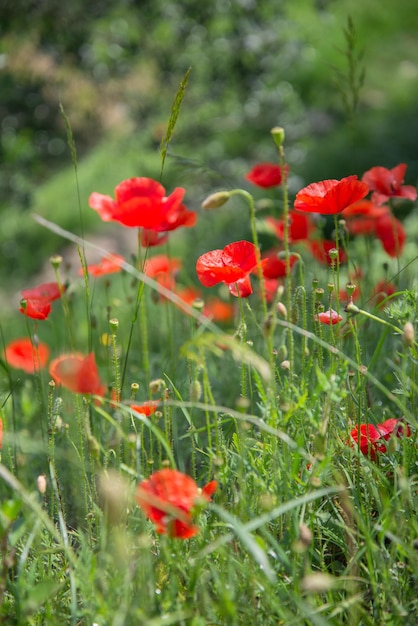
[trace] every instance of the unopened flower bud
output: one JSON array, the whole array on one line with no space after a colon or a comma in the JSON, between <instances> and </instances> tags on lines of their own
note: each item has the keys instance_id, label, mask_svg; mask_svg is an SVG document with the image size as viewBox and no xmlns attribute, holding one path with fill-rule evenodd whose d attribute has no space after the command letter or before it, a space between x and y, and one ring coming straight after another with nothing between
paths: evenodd
<instances>
[{"instance_id":1,"label":"unopened flower bud","mask_svg":"<svg viewBox=\"0 0 418 626\"><path fill-rule=\"evenodd\" d=\"M312 544L313 536L312 532L309 527L304 524L301 524L299 528L299 534L300 532L299 538L301 542L304 546L308 547Z\"/></svg>"},{"instance_id":2,"label":"unopened flower bud","mask_svg":"<svg viewBox=\"0 0 418 626\"><path fill-rule=\"evenodd\" d=\"M37 487L40 494L45 494L47 486L46 475L44 474L42 474L37 477Z\"/></svg>"},{"instance_id":3,"label":"unopened flower bud","mask_svg":"<svg viewBox=\"0 0 418 626\"><path fill-rule=\"evenodd\" d=\"M331 248L328 253L329 256L331 260L336 260L338 257L338 250L335 248Z\"/></svg>"},{"instance_id":4,"label":"unopened flower bud","mask_svg":"<svg viewBox=\"0 0 418 626\"><path fill-rule=\"evenodd\" d=\"M290 361L288 360L283 360L280 365L282 369L287 370L291 369L290 368Z\"/></svg>"},{"instance_id":5,"label":"unopened flower bud","mask_svg":"<svg viewBox=\"0 0 418 626\"><path fill-rule=\"evenodd\" d=\"M202 394L202 390L201 383L197 380L193 380L190 385L189 393L191 402L198 402L200 399Z\"/></svg>"},{"instance_id":6,"label":"unopened flower bud","mask_svg":"<svg viewBox=\"0 0 418 626\"><path fill-rule=\"evenodd\" d=\"M278 302L277 305L277 313L281 315L284 319L287 319L287 309L285 305L281 302Z\"/></svg>"},{"instance_id":7,"label":"unopened flower bud","mask_svg":"<svg viewBox=\"0 0 418 626\"><path fill-rule=\"evenodd\" d=\"M210 195L203 201L201 205L203 209L207 210L219 208L227 202L231 196L230 192L224 191L220 191L214 193Z\"/></svg>"},{"instance_id":8,"label":"unopened flower bud","mask_svg":"<svg viewBox=\"0 0 418 626\"><path fill-rule=\"evenodd\" d=\"M278 147L282 146L284 142L285 138L285 132L283 127L277 126L273 128L272 128L270 132L275 143Z\"/></svg>"},{"instance_id":9,"label":"unopened flower bud","mask_svg":"<svg viewBox=\"0 0 418 626\"><path fill-rule=\"evenodd\" d=\"M415 338L415 330L413 324L410 322L406 322L403 328L402 340L404 344L408 347L410 347L414 344Z\"/></svg>"}]
</instances>

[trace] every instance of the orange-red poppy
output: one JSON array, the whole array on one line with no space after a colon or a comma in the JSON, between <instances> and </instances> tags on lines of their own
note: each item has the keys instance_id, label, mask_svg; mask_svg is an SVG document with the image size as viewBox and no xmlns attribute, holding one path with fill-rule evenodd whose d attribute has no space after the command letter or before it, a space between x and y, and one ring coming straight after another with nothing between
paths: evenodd
<instances>
[{"instance_id":1,"label":"orange-red poppy","mask_svg":"<svg viewBox=\"0 0 418 626\"><path fill-rule=\"evenodd\" d=\"M308 239L315 227L314 227L309 216L303 213L298 213L295 211L290 211L289 214L288 239L289 243ZM272 217L266 217L266 224L271 227L275 235L282 241L284 240L284 219L276 219Z\"/></svg>"},{"instance_id":2,"label":"orange-red poppy","mask_svg":"<svg viewBox=\"0 0 418 626\"><path fill-rule=\"evenodd\" d=\"M393 434L399 437L404 436L409 437L411 434L410 426L404 424L401 419L391 418L384 422L375 426L371 424L360 424L360 429L356 426L351 432L351 436L355 443L359 448L362 454L369 457L374 462L377 458L377 453L381 452L384 453L387 449L384 442L388 441Z\"/></svg>"},{"instance_id":3,"label":"orange-red poppy","mask_svg":"<svg viewBox=\"0 0 418 626\"><path fill-rule=\"evenodd\" d=\"M275 279L285 277L287 268L285 258L279 258L278 254L282 251L279 250L270 250L262 254L262 272L265 279ZM294 254L290 254L289 261L290 269L292 269L299 257ZM257 268L255 268L252 273L257 273Z\"/></svg>"},{"instance_id":4,"label":"orange-red poppy","mask_svg":"<svg viewBox=\"0 0 418 626\"><path fill-rule=\"evenodd\" d=\"M193 226L196 221L196 213L189 211L182 202L185 192L184 188L176 188L169 196L165 196L165 189L160 183L149 178L141 177L136 177L121 182L115 189L115 200L109 196L94 192L89 196L89 206L98 212L103 221L115 221L127 227L140 227L153 230L158 232L171 231L181 226Z\"/></svg>"},{"instance_id":5,"label":"orange-red poppy","mask_svg":"<svg viewBox=\"0 0 418 626\"><path fill-rule=\"evenodd\" d=\"M48 361L50 352L48 346L41 342L35 343L28 338L22 338L11 341L5 348L5 360L11 367L24 370L27 373L32 374L46 366Z\"/></svg>"},{"instance_id":6,"label":"orange-red poppy","mask_svg":"<svg viewBox=\"0 0 418 626\"><path fill-rule=\"evenodd\" d=\"M116 254L113 254L108 257L104 257L96 264L92 264L87 266L88 273L92 276L97 277L114 273L120 272L122 269L122 263L124 262L124 258L120 255ZM81 267L78 271L78 275L83 275L83 270Z\"/></svg>"},{"instance_id":7,"label":"orange-red poppy","mask_svg":"<svg viewBox=\"0 0 418 626\"><path fill-rule=\"evenodd\" d=\"M45 320L51 311L51 302L60 298L65 288L64 286L60 286L55 282L46 282L48 283L43 283L33 288L22 290L22 297L21 304L19 311L25 315L34 319Z\"/></svg>"},{"instance_id":8,"label":"orange-red poppy","mask_svg":"<svg viewBox=\"0 0 418 626\"><path fill-rule=\"evenodd\" d=\"M313 240L308 242L308 246L313 257L321 263L332 265L336 263L335 259L332 259L329 253L331 250L335 250L335 241L327 240L321 240ZM345 263L347 259L347 256L343 248L339 246L338 252L338 256L339 264Z\"/></svg>"},{"instance_id":9,"label":"orange-red poppy","mask_svg":"<svg viewBox=\"0 0 418 626\"><path fill-rule=\"evenodd\" d=\"M106 392L106 388L101 381L96 363L94 354L91 353L86 356L76 353L62 355L52 361L49 368L49 373L58 385L60 384L75 393L100 395L103 396Z\"/></svg>"},{"instance_id":10,"label":"orange-red poppy","mask_svg":"<svg viewBox=\"0 0 418 626\"><path fill-rule=\"evenodd\" d=\"M193 524L192 516L193 510L200 503L209 502L217 487L217 483L213 480L200 490L192 478L176 470L170 469L163 469L156 472L138 485L136 492L136 500L148 518L154 522L157 532L174 538L187 539L197 534L199 528Z\"/></svg>"},{"instance_id":11,"label":"orange-red poppy","mask_svg":"<svg viewBox=\"0 0 418 626\"><path fill-rule=\"evenodd\" d=\"M267 188L278 186L282 183L283 174L281 166L274 163L266 162L257 164L246 174L245 178L250 182L258 187ZM286 165L286 175L288 171L288 169Z\"/></svg>"},{"instance_id":12,"label":"orange-red poppy","mask_svg":"<svg viewBox=\"0 0 418 626\"><path fill-rule=\"evenodd\" d=\"M369 187L372 192L372 201L379 205L385 203L391 198L404 198L414 202L417 197L417 189L413 186L407 185L403 185L407 165L402 163L391 169L388 169L381 166L374 167L364 173L362 179Z\"/></svg>"},{"instance_id":13,"label":"orange-red poppy","mask_svg":"<svg viewBox=\"0 0 418 626\"><path fill-rule=\"evenodd\" d=\"M340 180L330 179L311 184L301 190L297 193L294 205L294 209L301 211L330 215L340 213L350 205L364 198L367 194L369 189L366 183L359 181L357 176L353 175Z\"/></svg>"},{"instance_id":14,"label":"orange-red poppy","mask_svg":"<svg viewBox=\"0 0 418 626\"><path fill-rule=\"evenodd\" d=\"M244 240L229 244L222 250L219 249L208 252L199 257L196 264L196 272L201 283L206 287L210 287L222 282L226 283L231 294L235 296L246 297L252 293L252 288L249 274L257 265L257 257L255 245L250 242Z\"/></svg>"},{"instance_id":15,"label":"orange-red poppy","mask_svg":"<svg viewBox=\"0 0 418 626\"><path fill-rule=\"evenodd\" d=\"M160 404L160 400L151 400L138 404L131 404L130 407L132 410L143 415L148 416L154 414Z\"/></svg>"}]
</instances>

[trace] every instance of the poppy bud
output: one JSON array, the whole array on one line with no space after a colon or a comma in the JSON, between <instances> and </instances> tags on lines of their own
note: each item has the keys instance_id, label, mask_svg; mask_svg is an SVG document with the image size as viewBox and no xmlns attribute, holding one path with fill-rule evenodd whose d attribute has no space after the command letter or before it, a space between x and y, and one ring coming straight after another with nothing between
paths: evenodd
<instances>
[{"instance_id":1,"label":"poppy bud","mask_svg":"<svg viewBox=\"0 0 418 626\"><path fill-rule=\"evenodd\" d=\"M287 309L285 305L281 302L278 302L277 305L277 313L281 315L284 319L287 319Z\"/></svg>"},{"instance_id":2,"label":"poppy bud","mask_svg":"<svg viewBox=\"0 0 418 626\"><path fill-rule=\"evenodd\" d=\"M413 324L410 322L406 322L403 328L402 340L405 346L410 347L414 344L415 338L415 332Z\"/></svg>"},{"instance_id":3,"label":"poppy bud","mask_svg":"<svg viewBox=\"0 0 418 626\"><path fill-rule=\"evenodd\" d=\"M221 192L216 192L210 195L203 201L201 205L203 209L208 210L218 208L225 204L229 199L231 195L230 192L224 191L219 191Z\"/></svg>"},{"instance_id":4,"label":"poppy bud","mask_svg":"<svg viewBox=\"0 0 418 626\"><path fill-rule=\"evenodd\" d=\"M42 474L37 477L37 487L40 494L45 494L47 486L46 475L44 474Z\"/></svg>"},{"instance_id":5,"label":"poppy bud","mask_svg":"<svg viewBox=\"0 0 418 626\"><path fill-rule=\"evenodd\" d=\"M274 141L277 146L278 147L282 146L284 142L285 138L285 132L283 127L277 126L273 128L272 128L270 132Z\"/></svg>"},{"instance_id":6,"label":"poppy bud","mask_svg":"<svg viewBox=\"0 0 418 626\"><path fill-rule=\"evenodd\" d=\"M201 383L197 380L195 380L191 382L189 392L190 396L190 400L193 402L198 402L200 399L202 394L202 390Z\"/></svg>"}]
</instances>

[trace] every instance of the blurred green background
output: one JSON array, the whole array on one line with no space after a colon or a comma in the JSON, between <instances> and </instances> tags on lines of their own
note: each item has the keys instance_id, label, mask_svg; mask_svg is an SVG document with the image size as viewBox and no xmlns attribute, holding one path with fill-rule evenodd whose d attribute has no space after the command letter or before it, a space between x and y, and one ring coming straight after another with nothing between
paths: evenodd
<instances>
[{"instance_id":1,"label":"blurred green background","mask_svg":"<svg viewBox=\"0 0 418 626\"><path fill-rule=\"evenodd\" d=\"M392 167L400 162L408 163L407 183L417 185L418 175L418 13L415 0L370 0L361 3L348 0L217 0L203 3L199 0L102 0L98 2L50 0L4 0L0 12L0 163L0 251L0 288L3 293L25 287L53 253L61 252L66 242L35 223L30 214L37 213L78 234L103 233L115 238L114 251L130 254L119 239L120 225L103 224L87 203L90 192L112 193L116 184L130 176L160 177L159 144L165 133L174 96L188 68L193 68L161 181L170 192L174 186L185 186L187 207L197 211L206 194L222 188L247 187L243 175L256 162L278 158L269 130L277 124L286 129L286 157L291 169L290 188L292 194L307 182L362 173L373 165ZM242 236L249 227L238 210L215 222L200 214L198 228L171 236L194 259L203 251ZM69 118L77 151L80 201L63 117L60 112L60 102Z\"/></svg>"}]
</instances>

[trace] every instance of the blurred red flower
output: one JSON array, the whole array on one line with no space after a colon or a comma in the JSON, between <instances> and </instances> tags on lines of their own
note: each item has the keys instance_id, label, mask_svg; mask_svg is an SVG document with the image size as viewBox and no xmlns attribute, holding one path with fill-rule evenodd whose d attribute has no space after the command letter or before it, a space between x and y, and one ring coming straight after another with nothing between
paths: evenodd
<instances>
[{"instance_id":1,"label":"blurred red flower","mask_svg":"<svg viewBox=\"0 0 418 626\"><path fill-rule=\"evenodd\" d=\"M359 435L359 430L357 425L351 432L351 436L355 443L359 446L361 453L375 461L377 458L377 452L386 452L387 448L384 442L389 440L394 433L397 437L405 436L409 437L411 434L410 426L404 424L401 419L391 418L384 422L375 426L371 424L360 424L360 438Z\"/></svg>"},{"instance_id":2,"label":"blurred red flower","mask_svg":"<svg viewBox=\"0 0 418 626\"><path fill-rule=\"evenodd\" d=\"M114 273L120 272L122 268L121 265L124 261L124 259L121 255L113 254L108 257L104 257L100 260L98 264L92 264L87 266L88 273L92 276L97 277ZM78 274L82 276L83 274L83 268L78 269Z\"/></svg>"},{"instance_id":3,"label":"blurred red flower","mask_svg":"<svg viewBox=\"0 0 418 626\"><path fill-rule=\"evenodd\" d=\"M329 325L333 325L337 324L343 320L342 316L338 314L336 310L330 309L328 311L324 311L319 313L314 316L315 321L325 324Z\"/></svg>"},{"instance_id":4,"label":"blurred red flower","mask_svg":"<svg viewBox=\"0 0 418 626\"><path fill-rule=\"evenodd\" d=\"M150 178L138 177L122 181L115 189L115 201L109 196L94 192L89 196L89 206L98 212L103 221L116 221L127 227L140 227L153 230L158 232L171 231L181 226L193 226L196 221L196 213L189 211L182 203L185 192L184 188L176 188L170 196L165 196L165 188L159 183Z\"/></svg>"},{"instance_id":5,"label":"blurred red flower","mask_svg":"<svg viewBox=\"0 0 418 626\"><path fill-rule=\"evenodd\" d=\"M144 248L158 246L163 244L168 241L169 233L162 233L155 230L143 228L141 232L141 244Z\"/></svg>"},{"instance_id":6,"label":"blurred red flower","mask_svg":"<svg viewBox=\"0 0 418 626\"><path fill-rule=\"evenodd\" d=\"M176 470L170 469L163 469L156 472L138 485L136 492L136 501L149 519L155 523L157 532L161 534L166 534L171 537L185 539L192 537L198 533L198 527L194 526L192 522L193 509L200 504L211 500L211 496L215 491L217 487L216 481L212 481L200 490L192 478Z\"/></svg>"},{"instance_id":7,"label":"blurred red flower","mask_svg":"<svg viewBox=\"0 0 418 626\"><path fill-rule=\"evenodd\" d=\"M98 369L96 363L94 354L90 353L85 357L77 352L72 354L65 354L53 360L49 367L49 372L56 383L65 387L74 393L87 394L92 394L104 396L107 390L100 380Z\"/></svg>"},{"instance_id":8,"label":"blurred red flower","mask_svg":"<svg viewBox=\"0 0 418 626\"><path fill-rule=\"evenodd\" d=\"M346 222L346 227L349 233L353 235L373 235L376 231L376 223L378 219L386 215L390 212L389 207L378 206L369 200L362 200L349 206L342 212L342 216Z\"/></svg>"},{"instance_id":9,"label":"blurred red flower","mask_svg":"<svg viewBox=\"0 0 418 626\"><path fill-rule=\"evenodd\" d=\"M289 239L289 243L291 243L308 239L310 235L315 228L310 219L309 215L302 213L298 213L295 211L289 211L289 226L288 231ZM272 217L266 217L266 222L273 230L276 236L282 241L284 240L284 219L276 219Z\"/></svg>"},{"instance_id":10,"label":"blurred red flower","mask_svg":"<svg viewBox=\"0 0 418 626\"><path fill-rule=\"evenodd\" d=\"M204 301L202 313L204 316L216 322L224 323L230 321L235 316L235 308L233 304L216 297L211 297ZM200 291L193 287L186 287L178 290L176 293L182 300L191 306L197 300L202 299L202 295Z\"/></svg>"},{"instance_id":11,"label":"blurred red flower","mask_svg":"<svg viewBox=\"0 0 418 626\"><path fill-rule=\"evenodd\" d=\"M262 254L262 272L265 279L276 279L286 276L286 259L278 257L278 253L282 250L270 250ZM298 259L298 255L290 254L289 259L290 268L291 270ZM257 273L257 267L253 269L253 273Z\"/></svg>"},{"instance_id":12,"label":"blurred red flower","mask_svg":"<svg viewBox=\"0 0 418 626\"><path fill-rule=\"evenodd\" d=\"M384 249L389 256L393 258L399 257L402 253L406 239L406 234L401 222L389 213L381 217L376 222L376 235L380 240Z\"/></svg>"},{"instance_id":13,"label":"blurred red flower","mask_svg":"<svg viewBox=\"0 0 418 626\"><path fill-rule=\"evenodd\" d=\"M379 205L394 197L407 199L411 201L415 201L417 197L417 189L413 186L403 185L404 178L407 166L406 164L402 163L391 169L389 169L379 166L374 167L363 174L362 181L367 184L372 192L372 202Z\"/></svg>"},{"instance_id":14,"label":"blurred red flower","mask_svg":"<svg viewBox=\"0 0 418 626\"><path fill-rule=\"evenodd\" d=\"M169 256L162 254L150 258L145 261L144 273L151 278L152 278L162 286L174 292L176 284L175 279L178 272L182 268L182 263L180 259L167 257ZM164 296L160 297L164 300Z\"/></svg>"},{"instance_id":15,"label":"blurred red flower","mask_svg":"<svg viewBox=\"0 0 418 626\"><path fill-rule=\"evenodd\" d=\"M208 252L199 257L196 264L196 272L201 283L206 287L210 287L222 282L226 283L231 294L235 296L246 297L252 293L252 288L250 278L250 273L257 265L257 257L255 245L247 241L243 240L229 244L222 250L219 249Z\"/></svg>"},{"instance_id":16,"label":"blurred red flower","mask_svg":"<svg viewBox=\"0 0 418 626\"><path fill-rule=\"evenodd\" d=\"M26 373L33 374L41 368L45 368L48 361L50 351L46 344L39 342L36 344L32 342L29 338L22 338L11 341L5 348L5 360L11 367L24 370Z\"/></svg>"},{"instance_id":17,"label":"blurred red flower","mask_svg":"<svg viewBox=\"0 0 418 626\"><path fill-rule=\"evenodd\" d=\"M47 319L52 307L51 306L51 302L60 298L65 288L60 286L55 282L47 282L33 288L21 290L22 297L21 304L19 311L25 315L34 319L43 320Z\"/></svg>"},{"instance_id":18,"label":"blurred red flower","mask_svg":"<svg viewBox=\"0 0 418 626\"><path fill-rule=\"evenodd\" d=\"M380 240L385 251L393 258L401 255L406 239L406 234L401 222L392 215L389 206L379 206L368 200L363 200L352 205L342 212L342 216L346 221L346 227L349 233L353 235L374 235Z\"/></svg>"},{"instance_id":19,"label":"blurred red flower","mask_svg":"<svg viewBox=\"0 0 418 626\"><path fill-rule=\"evenodd\" d=\"M375 306L380 306L383 301L389 296L395 294L397 289L395 285L389 281L381 280L376 285L373 290L372 297L377 305Z\"/></svg>"},{"instance_id":20,"label":"blurred red flower","mask_svg":"<svg viewBox=\"0 0 418 626\"><path fill-rule=\"evenodd\" d=\"M281 185L283 174L281 166L269 162L256 164L245 176L246 179L253 184L259 187L266 188L274 187ZM286 165L286 176L288 172L288 168Z\"/></svg>"},{"instance_id":21,"label":"blurred red flower","mask_svg":"<svg viewBox=\"0 0 418 626\"><path fill-rule=\"evenodd\" d=\"M326 240L313 240L308 242L308 246L313 257L320 262L331 265L336 262L332 260L329 254L330 250L336 249L334 241ZM339 247L338 252L338 258L340 264L345 263L347 259L347 255L342 247Z\"/></svg>"},{"instance_id":22,"label":"blurred red flower","mask_svg":"<svg viewBox=\"0 0 418 626\"><path fill-rule=\"evenodd\" d=\"M154 414L160 404L160 400L150 400L139 404L131 404L130 407L132 410L143 415L148 416Z\"/></svg>"},{"instance_id":23,"label":"blurred red flower","mask_svg":"<svg viewBox=\"0 0 418 626\"><path fill-rule=\"evenodd\" d=\"M294 209L301 211L330 215L340 213L350 205L365 197L369 190L368 186L363 182L358 180L357 176L353 175L339 180L330 179L311 184L301 190L297 193L294 205Z\"/></svg>"}]
</instances>

